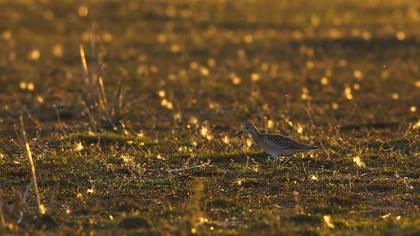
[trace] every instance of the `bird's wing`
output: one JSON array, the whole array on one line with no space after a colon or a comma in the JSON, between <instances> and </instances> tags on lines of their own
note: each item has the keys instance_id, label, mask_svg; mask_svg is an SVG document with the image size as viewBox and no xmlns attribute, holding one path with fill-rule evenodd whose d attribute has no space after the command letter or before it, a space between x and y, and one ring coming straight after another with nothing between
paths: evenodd
<instances>
[{"instance_id":1,"label":"bird's wing","mask_svg":"<svg viewBox=\"0 0 420 236\"><path fill-rule=\"evenodd\" d=\"M264 138L265 140L273 143L274 145L283 147L286 149L311 149L316 148L299 142L285 136L276 134L264 134Z\"/></svg>"}]
</instances>

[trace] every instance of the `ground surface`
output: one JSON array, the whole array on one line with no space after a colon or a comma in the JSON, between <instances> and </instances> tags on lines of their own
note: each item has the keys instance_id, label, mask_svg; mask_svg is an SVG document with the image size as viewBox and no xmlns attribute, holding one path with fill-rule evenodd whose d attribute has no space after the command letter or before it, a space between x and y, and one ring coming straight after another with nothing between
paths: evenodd
<instances>
[{"instance_id":1,"label":"ground surface","mask_svg":"<svg viewBox=\"0 0 420 236\"><path fill-rule=\"evenodd\" d=\"M280 235L297 234L308 235L418 235L420 231L419 195L420 109L420 1L333 1L289 1L275 0L253 1L109 1L2 1L0 5L0 184L5 226L2 233L50 233L116 235L123 232L132 235ZM245 137L233 138L234 134L248 121L268 132L280 132L303 142L319 144L320 149L295 158L281 166L277 166ZM31 180L30 167L22 144L19 115L23 116L34 159L42 203L46 208L46 214L38 218L34 191L24 192ZM306 181L297 158L303 159L310 178ZM85 53L87 69L82 66L80 45ZM100 75L103 79L105 93L97 83ZM83 103L91 105L90 112Z\"/></svg>"}]
</instances>

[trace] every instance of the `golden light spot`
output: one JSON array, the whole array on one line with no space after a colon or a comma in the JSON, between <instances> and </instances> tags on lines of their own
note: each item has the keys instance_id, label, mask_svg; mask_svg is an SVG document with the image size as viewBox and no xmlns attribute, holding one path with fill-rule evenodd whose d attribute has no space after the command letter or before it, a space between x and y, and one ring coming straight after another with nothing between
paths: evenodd
<instances>
[{"instance_id":1,"label":"golden light spot","mask_svg":"<svg viewBox=\"0 0 420 236\"><path fill-rule=\"evenodd\" d=\"M416 129L420 128L420 118L413 126L413 127L411 128Z\"/></svg>"},{"instance_id":2,"label":"golden light spot","mask_svg":"<svg viewBox=\"0 0 420 236\"><path fill-rule=\"evenodd\" d=\"M246 145L248 148L251 147L253 142L251 138L247 138L246 141Z\"/></svg>"},{"instance_id":3,"label":"golden light spot","mask_svg":"<svg viewBox=\"0 0 420 236\"><path fill-rule=\"evenodd\" d=\"M38 49L34 49L30 52L29 57L29 59L33 61L35 61L39 60L39 59L41 55L40 51Z\"/></svg>"},{"instance_id":4,"label":"golden light spot","mask_svg":"<svg viewBox=\"0 0 420 236\"><path fill-rule=\"evenodd\" d=\"M304 35L303 34L301 31L294 31L292 34L292 38L296 40L300 40L302 39Z\"/></svg>"},{"instance_id":5,"label":"golden light spot","mask_svg":"<svg viewBox=\"0 0 420 236\"><path fill-rule=\"evenodd\" d=\"M261 66L261 70L264 71L268 71L269 67L270 66L266 63L263 63Z\"/></svg>"},{"instance_id":6,"label":"golden light spot","mask_svg":"<svg viewBox=\"0 0 420 236\"><path fill-rule=\"evenodd\" d=\"M160 97L162 98L165 97L166 94L164 90L163 91L162 89L158 91L159 98Z\"/></svg>"},{"instance_id":7,"label":"golden light spot","mask_svg":"<svg viewBox=\"0 0 420 236\"><path fill-rule=\"evenodd\" d=\"M327 215L324 215L323 218L324 221L327 226L327 227L332 228L334 228L335 227L333 223L332 224L332 220L331 216Z\"/></svg>"},{"instance_id":8,"label":"golden light spot","mask_svg":"<svg viewBox=\"0 0 420 236\"><path fill-rule=\"evenodd\" d=\"M302 134L303 132L303 126L300 124L298 124L296 128L297 133Z\"/></svg>"},{"instance_id":9,"label":"golden light spot","mask_svg":"<svg viewBox=\"0 0 420 236\"><path fill-rule=\"evenodd\" d=\"M318 177L312 174L311 177L312 180L318 180Z\"/></svg>"},{"instance_id":10,"label":"golden light spot","mask_svg":"<svg viewBox=\"0 0 420 236\"><path fill-rule=\"evenodd\" d=\"M66 205L65 213L67 214L71 214L71 209L67 206Z\"/></svg>"},{"instance_id":11,"label":"golden light spot","mask_svg":"<svg viewBox=\"0 0 420 236\"><path fill-rule=\"evenodd\" d=\"M357 80L361 80L363 77L363 73L359 70L355 70L353 71L353 75Z\"/></svg>"},{"instance_id":12,"label":"golden light spot","mask_svg":"<svg viewBox=\"0 0 420 236\"><path fill-rule=\"evenodd\" d=\"M362 161L360 156L357 155L353 157L353 162L359 167L366 167L366 164Z\"/></svg>"},{"instance_id":13,"label":"golden light spot","mask_svg":"<svg viewBox=\"0 0 420 236\"><path fill-rule=\"evenodd\" d=\"M269 119L269 120L266 121L266 127L269 129L273 129L274 127L274 122L273 121Z\"/></svg>"},{"instance_id":14,"label":"golden light spot","mask_svg":"<svg viewBox=\"0 0 420 236\"><path fill-rule=\"evenodd\" d=\"M192 234L196 234L197 232L197 230L194 226L192 229L191 227L191 232Z\"/></svg>"},{"instance_id":15,"label":"golden light spot","mask_svg":"<svg viewBox=\"0 0 420 236\"><path fill-rule=\"evenodd\" d=\"M396 33L396 38L401 41L405 40L406 39L406 35L405 32L400 31Z\"/></svg>"},{"instance_id":16,"label":"golden light spot","mask_svg":"<svg viewBox=\"0 0 420 236\"><path fill-rule=\"evenodd\" d=\"M344 92L345 96L348 100L352 100L353 98L352 92L350 87L346 87Z\"/></svg>"},{"instance_id":17,"label":"golden light spot","mask_svg":"<svg viewBox=\"0 0 420 236\"><path fill-rule=\"evenodd\" d=\"M202 126L200 130L200 134L204 137L206 137L209 131L207 127L206 126Z\"/></svg>"},{"instance_id":18,"label":"golden light spot","mask_svg":"<svg viewBox=\"0 0 420 236\"><path fill-rule=\"evenodd\" d=\"M158 33L157 40L159 43L165 43L167 40L167 38L165 34L164 33L160 33L159 35Z\"/></svg>"},{"instance_id":19,"label":"golden light spot","mask_svg":"<svg viewBox=\"0 0 420 236\"><path fill-rule=\"evenodd\" d=\"M22 80L19 84L19 88L23 90L26 90L27 88L27 83L23 81Z\"/></svg>"},{"instance_id":20,"label":"golden light spot","mask_svg":"<svg viewBox=\"0 0 420 236\"><path fill-rule=\"evenodd\" d=\"M40 204L39 207L40 213L43 215L46 213L47 209L45 206L46 205Z\"/></svg>"},{"instance_id":21,"label":"golden light spot","mask_svg":"<svg viewBox=\"0 0 420 236\"><path fill-rule=\"evenodd\" d=\"M305 87L302 88L301 98L302 100L306 100L310 99L309 92L307 88Z\"/></svg>"},{"instance_id":22,"label":"golden light spot","mask_svg":"<svg viewBox=\"0 0 420 236\"><path fill-rule=\"evenodd\" d=\"M86 191L86 192L91 194L94 193L94 189L92 188L88 188Z\"/></svg>"},{"instance_id":23,"label":"golden light spot","mask_svg":"<svg viewBox=\"0 0 420 236\"><path fill-rule=\"evenodd\" d=\"M228 144L229 144L230 140L230 138L226 135L225 134L222 138L223 143Z\"/></svg>"},{"instance_id":24,"label":"golden light spot","mask_svg":"<svg viewBox=\"0 0 420 236\"><path fill-rule=\"evenodd\" d=\"M229 76L230 79L234 85L239 85L241 82L241 78L234 73L231 73Z\"/></svg>"},{"instance_id":25,"label":"golden light spot","mask_svg":"<svg viewBox=\"0 0 420 236\"><path fill-rule=\"evenodd\" d=\"M150 68L150 72L154 74L158 73L159 72L159 68L155 65L151 65Z\"/></svg>"},{"instance_id":26,"label":"golden light spot","mask_svg":"<svg viewBox=\"0 0 420 236\"><path fill-rule=\"evenodd\" d=\"M176 80L176 75L175 75L171 73L169 73L168 76L168 80L172 81Z\"/></svg>"},{"instance_id":27,"label":"golden light spot","mask_svg":"<svg viewBox=\"0 0 420 236\"><path fill-rule=\"evenodd\" d=\"M27 85L27 90L29 91L33 91L35 88L35 86L33 82L28 82Z\"/></svg>"},{"instance_id":28,"label":"golden light spot","mask_svg":"<svg viewBox=\"0 0 420 236\"><path fill-rule=\"evenodd\" d=\"M387 213L387 214L381 216L382 219L386 219L390 217L391 215L391 213Z\"/></svg>"},{"instance_id":29,"label":"golden light spot","mask_svg":"<svg viewBox=\"0 0 420 236\"><path fill-rule=\"evenodd\" d=\"M392 99L397 100L400 98L398 93L392 93Z\"/></svg>"},{"instance_id":30,"label":"golden light spot","mask_svg":"<svg viewBox=\"0 0 420 236\"><path fill-rule=\"evenodd\" d=\"M321 80L320 79L322 85L324 85L324 86L328 84L328 79L326 77L322 77Z\"/></svg>"},{"instance_id":31,"label":"golden light spot","mask_svg":"<svg viewBox=\"0 0 420 236\"><path fill-rule=\"evenodd\" d=\"M166 9L166 15L170 17L174 17L176 14L176 10L175 6L171 5Z\"/></svg>"},{"instance_id":32,"label":"golden light spot","mask_svg":"<svg viewBox=\"0 0 420 236\"><path fill-rule=\"evenodd\" d=\"M161 100L161 105L165 107L166 107L166 106L168 102L168 100L164 98L164 99Z\"/></svg>"},{"instance_id":33,"label":"golden light spot","mask_svg":"<svg viewBox=\"0 0 420 236\"><path fill-rule=\"evenodd\" d=\"M346 67L347 65L348 64L346 59L340 59L338 63L338 66L341 67Z\"/></svg>"},{"instance_id":34,"label":"golden light spot","mask_svg":"<svg viewBox=\"0 0 420 236\"><path fill-rule=\"evenodd\" d=\"M210 67L214 67L216 64L216 63L215 59L211 58L210 57L207 61L208 66Z\"/></svg>"},{"instance_id":35,"label":"golden light spot","mask_svg":"<svg viewBox=\"0 0 420 236\"><path fill-rule=\"evenodd\" d=\"M142 137L143 139L145 135L143 131L139 131L136 135L137 135L137 137L142 139Z\"/></svg>"},{"instance_id":36,"label":"golden light spot","mask_svg":"<svg viewBox=\"0 0 420 236\"><path fill-rule=\"evenodd\" d=\"M89 32L84 32L82 35L83 42L84 41L88 41L93 37L91 33Z\"/></svg>"},{"instance_id":37,"label":"golden light spot","mask_svg":"<svg viewBox=\"0 0 420 236\"><path fill-rule=\"evenodd\" d=\"M389 71L388 70L384 70L381 72L381 76L383 79L387 79L389 76Z\"/></svg>"},{"instance_id":38,"label":"golden light spot","mask_svg":"<svg viewBox=\"0 0 420 236\"><path fill-rule=\"evenodd\" d=\"M312 15L310 19L311 25L315 27L319 26L320 22L320 20L319 16L315 15Z\"/></svg>"},{"instance_id":39,"label":"golden light spot","mask_svg":"<svg viewBox=\"0 0 420 236\"><path fill-rule=\"evenodd\" d=\"M307 48L306 51L307 56L309 57L313 57L315 52L313 48Z\"/></svg>"},{"instance_id":40,"label":"golden light spot","mask_svg":"<svg viewBox=\"0 0 420 236\"><path fill-rule=\"evenodd\" d=\"M240 48L237 52L238 57L240 58L244 58L246 55L246 54L245 50L241 49Z\"/></svg>"},{"instance_id":41,"label":"golden light spot","mask_svg":"<svg viewBox=\"0 0 420 236\"><path fill-rule=\"evenodd\" d=\"M87 16L89 11L87 6L83 5L81 5L80 7L79 5L78 12L79 16L81 17L85 17Z\"/></svg>"},{"instance_id":42,"label":"golden light spot","mask_svg":"<svg viewBox=\"0 0 420 236\"><path fill-rule=\"evenodd\" d=\"M251 34L248 34L244 36L243 41L247 44L251 44L253 42L253 38Z\"/></svg>"},{"instance_id":43,"label":"golden light spot","mask_svg":"<svg viewBox=\"0 0 420 236\"><path fill-rule=\"evenodd\" d=\"M209 71L206 67L202 66L201 65L200 70L201 75L205 76L205 77L209 75Z\"/></svg>"},{"instance_id":44,"label":"golden light spot","mask_svg":"<svg viewBox=\"0 0 420 236\"><path fill-rule=\"evenodd\" d=\"M418 111L417 110L416 106L411 106L410 109L410 111L414 113L414 112Z\"/></svg>"},{"instance_id":45,"label":"golden light spot","mask_svg":"<svg viewBox=\"0 0 420 236\"><path fill-rule=\"evenodd\" d=\"M181 122L182 121L182 117L181 112L177 112L173 114L173 119L177 122Z\"/></svg>"},{"instance_id":46,"label":"golden light spot","mask_svg":"<svg viewBox=\"0 0 420 236\"><path fill-rule=\"evenodd\" d=\"M361 36L363 36L361 37L365 40L370 40L371 38L371 33L368 31L363 31Z\"/></svg>"},{"instance_id":47,"label":"golden light spot","mask_svg":"<svg viewBox=\"0 0 420 236\"><path fill-rule=\"evenodd\" d=\"M55 44L52 48L52 52L54 56L58 58L62 57L63 53L63 46L60 44Z\"/></svg>"},{"instance_id":48,"label":"golden light spot","mask_svg":"<svg viewBox=\"0 0 420 236\"><path fill-rule=\"evenodd\" d=\"M307 61L306 63L306 67L309 69L313 69L315 67L315 63L312 61Z\"/></svg>"},{"instance_id":49,"label":"golden light spot","mask_svg":"<svg viewBox=\"0 0 420 236\"><path fill-rule=\"evenodd\" d=\"M337 103L333 102L331 105L333 110L337 110L339 107Z\"/></svg>"},{"instance_id":50,"label":"golden light spot","mask_svg":"<svg viewBox=\"0 0 420 236\"><path fill-rule=\"evenodd\" d=\"M81 142L78 142L74 144L74 149L73 147L74 151L79 152L85 149L84 148L84 147Z\"/></svg>"},{"instance_id":51,"label":"golden light spot","mask_svg":"<svg viewBox=\"0 0 420 236\"><path fill-rule=\"evenodd\" d=\"M417 80L415 83L415 87L420 88L420 80Z\"/></svg>"},{"instance_id":52,"label":"golden light spot","mask_svg":"<svg viewBox=\"0 0 420 236\"><path fill-rule=\"evenodd\" d=\"M353 83L353 89L357 91L360 90L360 84L359 83L355 83L354 85Z\"/></svg>"},{"instance_id":53,"label":"golden light spot","mask_svg":"<svg viewBox=\"0 0 420 236\"><path fill-rule=\"evenodd\" d=\"M2 33L2 38L7 41L11 39L12 38L12 34L10 30L7 30Z\"/></svg>"},{"instance_id":54,"label":"golden light spot","mask_svg":"<svg viewBox=\"0 0 420 236\"><path fill-rule=\"evenodd\" d=\"M165 107L170 110L174 109L173 108L173 106L172 102L171 102L165 98L164 97L161 101L161 105L164 107Z\"/></svg>"},{"instance_id":55,"label":"golden light spot","mask_svg":"<svg viewBox=\"0 0 420 236\"><path fill-rule=\"evenodd\" d=\"M328 77L332 76L332 70L330 69L326 69L325 71L325 75Z\"/></svg>"},{"instance_id":56,"label":"golden light spot","mask_svg":"<svg viewBox=\"0 0 420 236\"><path fill-rule=\"evenodd\" d=\"M255 82L259 80L260 80L260 78L259 74L255 73L252 73L251 76L251 80Z\"/></svg>"},{"instance_id":57,"label":"golden light spot","mask_svg":"<svg viewBox=\"0 0 420 236\"><path fill-rule=\"evenodd\" d=\"M170 49L172 53L176 53L180 52L181 49L179 45L177 44L172 44L170 48Z\"/></svg>"},{"instance_id":58,"label":"golden light spot","mask_svg":"<svg viewBox=\"0 0 420 236\"><path fill-rule=\"evenodd\" d=\"M190 68L194 70L197 70L199 66L200 65L196 62L194 61L190 63Z\"/></svg>"},{"instance_id":59,"label":"golden light spot","mask_svg":"<svg viewBox=\"0 0 420 236\"><path fill-rule=\"evenodd\" d=\"M113 37L111 33L107 32L106 32L102 34L102 38L104 42L108 43L112 41Z\"/></svg>"},{"instance_id":60,"label":"golden light spot","mask_svg":"<svg viewBox=\"0 0 420 236\"><path fill-rule=\"evenodd\" d=\"M164 160L164 157L159 154L156 156L156 159L160 160Z\"/></svg>"},{"instance_id":61,"label":"golden light spot","mask_svg":"<svg viewBox=\"0 0 420 236\"><path fill-rule=\"evenodd\" d=\"M45 103L44 102L44 100L42 96L37 95L36 97L36 101L41 104Z\"/></svg>"},{"instance_id":62,"label":"golden light spot","mask_svg":"<svg viewBox=\"0 0 420 236\"><path fill-rule=\"evenodd\" d=\"M190 125L191 124L195 124L194 125L198 124L198 120L197 117L193 116L191 116L189 120Z\"/></svg>"}]
</instances>

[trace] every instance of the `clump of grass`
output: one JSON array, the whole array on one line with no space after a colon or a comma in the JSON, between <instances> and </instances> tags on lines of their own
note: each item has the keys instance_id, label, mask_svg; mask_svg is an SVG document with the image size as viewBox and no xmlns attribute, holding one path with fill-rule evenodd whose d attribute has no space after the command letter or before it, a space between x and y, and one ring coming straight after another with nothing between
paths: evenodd
<instances>
[{"instance_id":1,"label":"clump of grass","mask_svg":"<svg viewBox=\"0 0 420 236\"><path fill-rule=\"evenodd\" d=\"M122 91L122 77L119 78L114 94L111 94L106 91L103 75L103 69L105 65L104 60L104 55L100 54L96 55L95 49L95 35L92 35L91 50L92 57L89 65L84 46L80 44L80 50L82 78L81 94L82 96L82 103L85 108L85 112L89 118L91 125L94 129L101 128L110 128L117 131L119 127L125 130L125 126L122 120L123 116L123 101L124 99Z\"/></svg>"}]
</instances>

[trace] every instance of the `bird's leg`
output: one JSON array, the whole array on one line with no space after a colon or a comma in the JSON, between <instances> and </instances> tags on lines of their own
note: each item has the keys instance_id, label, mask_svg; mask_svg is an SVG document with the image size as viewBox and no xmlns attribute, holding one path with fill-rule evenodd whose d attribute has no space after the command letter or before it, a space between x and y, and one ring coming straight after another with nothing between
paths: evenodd
<instances>
[{"instance_id":1,"label":"bird's leg","mask_svg":"<svg viewBox=\"0 0 420 236\"><path fill-rule=\"evenodd\" d=\"M300 158L301 166L302 170L305 176L305 180L308 181L309 179L308 174L304 165L303 158L302 157Z\"/></svg>"},{"instance_id":2,"label":"bird's leg","mask_svg":"<svg viewBox=\"0 0 420 236\"><path fill-rule=\"evenodd\" d=\"M275 175L277 173L278 169L279 158L278 157L274 157L273 164L273 170L272 175Z\"/></svg>"}]
</instances>

